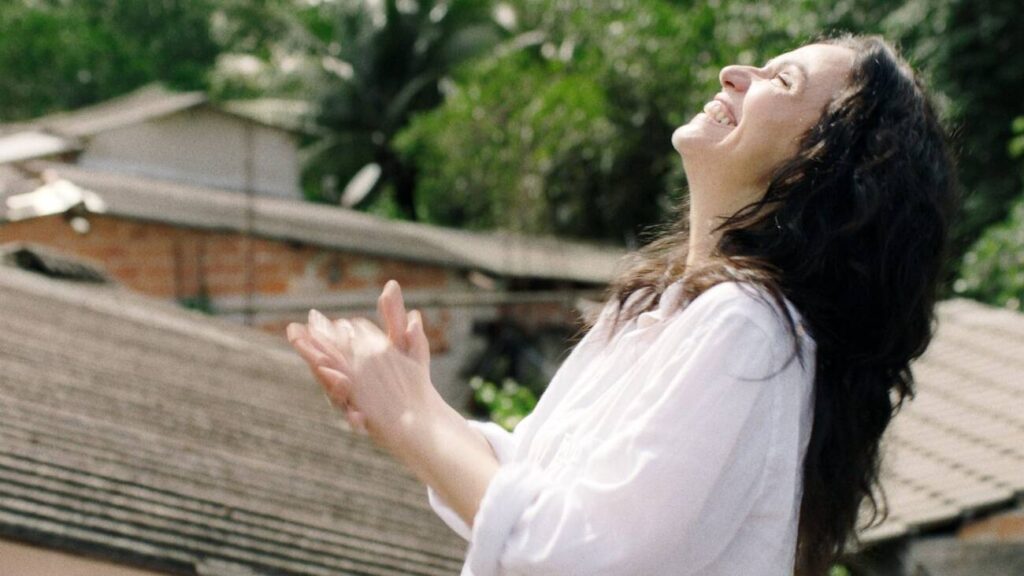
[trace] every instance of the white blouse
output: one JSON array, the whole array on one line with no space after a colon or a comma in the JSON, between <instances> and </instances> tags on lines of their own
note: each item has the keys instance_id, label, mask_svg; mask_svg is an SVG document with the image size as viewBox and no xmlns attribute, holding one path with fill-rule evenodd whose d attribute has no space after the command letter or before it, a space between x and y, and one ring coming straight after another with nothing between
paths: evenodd
<instances>
[{"instance_id":1,"label":"white blouse","mask_svg":"<svg viewBox=\"0 0 1024 576\"><path fill-rule=\"evenodd\" d=\"M597 322L561 365L535 408L510 434L493 422L467 421L486 436L501 465L485 492L471 528L428 486L429 504L446 524L470 543L461 576L589 575L792 576L802 485L802 463L810 435L813 413L814 344L793 304L786 300L802 335L804 368L796 357L782 370L794 347L780 311L755 297L756 285L728 282L711 287L681 311L668 312L683 294L679 280L665 289L658 306L625 324L606 347L604 341L616 304L609 301Z\"/></svg>"}]
</instances>

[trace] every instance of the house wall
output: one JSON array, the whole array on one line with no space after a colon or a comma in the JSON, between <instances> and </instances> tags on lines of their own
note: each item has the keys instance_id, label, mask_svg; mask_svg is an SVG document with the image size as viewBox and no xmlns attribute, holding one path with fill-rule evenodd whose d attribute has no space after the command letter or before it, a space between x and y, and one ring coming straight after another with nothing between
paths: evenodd
<instances>
[{"instance_id":1,"label":"house wall","mask_svg":"<svg viewBox=\"0 0 1024 576\"><path fill-rule=\"evenodd\" d=\"M182 112L98 134L90 139L78 161L82 166L149 176L191 184L238 190L244 190L251 181L255 193L293 199L301 199L297 137L286 131L265 126L206 107L197 107ZM251 170L250 178L246 176L247 169Z\"/></svg>"},{"instance_id":2,"label":"house wall","mask_svg":"<svg viewBox=\"0 0 1024 576\"><path fill-rule=\"evenodd\" d=\"M982 542L998 542L1024 544L1024 502L1012 509L980 518L967 521L957 530L957 536L961 541Z\"/></svg>"},{"instance_id":3,"label":"house wall","mask_svg":"<svg viewBox=\"0 0 1024 576\"><path fill-rule=\"evenodd\" d=\"M72 576L156 576L162 573L138 569L90 558L81 557L52 550L30 546L0 539L0 566L3 574L23 576L54 576L59 575Z\"/></svg>"},{"instance_id":4,"label":"house wall","mask_svg":"<svg viewBox=\"0 0 1024 576\"><path fill-rule=\"evenodd\" d=\"M332 317L364 316L376 319L375 300L386 281L392 278L399 282L407 298L419 291L429 292L473 290L459 271L432 265L342 252L298 243L259 238L248 239L239 233L181 228L165 224L89 214L90 231L82 235L74 231L63 216L57 215L0 225L0 243L15 241L33 242L96 262L114 279L133 291L161 298L180 300L200 296L203 286L215 303L218 298L237 301L247 293L246 242L251 242L254 263L253 293L269 301L337 294L367 295L374 306L363 310L323 311ZM573 326L577 313L569 307L552 303L463 307L423 307L424 325L432 349L431 370L435 385L450 404L464 410L472 393L459 371L486 343L472 331L476 322L512 319L528 330L548 325ZM303 311L262 311L251 317L252 326L283 337L287 323L307 320ZM227 314L224 318L241 322L247 319L239 314Z\"/></svg>"}]
</instances>

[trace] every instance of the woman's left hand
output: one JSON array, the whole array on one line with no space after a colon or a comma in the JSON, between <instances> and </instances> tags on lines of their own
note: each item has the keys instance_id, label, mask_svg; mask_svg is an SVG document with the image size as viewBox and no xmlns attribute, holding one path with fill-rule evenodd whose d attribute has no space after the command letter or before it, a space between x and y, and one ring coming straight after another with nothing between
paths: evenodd
<instances>
[{"instance_id":1,"label":"woman's left hand","mask_svg":"<svg viewBox=\"0 0 1024 576\"><path fill-rule=\"evenodd\" d=\"M317 311L311 309L308 324L292 323L287 328L288 340L304 359L335 405L348 409L350 424L357 429L362 426L374 442L396 454L400 450L405 437L447 405L432 384L429 372L429 345L423 329L422 318L418 311L412 311L407 323L399 284L392 279L385 286L378 303L378 312L388 333L384 333L371 320L364 318L329 320Z\"/></svg>"}]
</instances>

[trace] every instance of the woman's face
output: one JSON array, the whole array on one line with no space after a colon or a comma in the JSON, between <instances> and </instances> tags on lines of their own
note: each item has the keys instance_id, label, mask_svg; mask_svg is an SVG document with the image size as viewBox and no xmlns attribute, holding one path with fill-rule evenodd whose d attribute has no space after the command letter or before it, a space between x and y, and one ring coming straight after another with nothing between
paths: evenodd
<instances>
[{"instance_id":1,"label":"woman's face","mask_svg":"<svg viewBox=\"0 0 1024 576\"><path fill-rule=\"evenodd\" d=\"M722 69L719 76L723 91L714 96L720 103L710 102L690 122L676 130L672 137L673 146L683 157L689 172L695 162L732 179L739 178L746 184L766 186L771 172L777 166L797 153L800 136L817 122L829 101L847 84L855 53L848 48L824 44L810 44L774 58L761 68L741 65L730 65ZM730 119L728 125L719 124L713 117L722 114Z\"/></svg>"}]
</instances>

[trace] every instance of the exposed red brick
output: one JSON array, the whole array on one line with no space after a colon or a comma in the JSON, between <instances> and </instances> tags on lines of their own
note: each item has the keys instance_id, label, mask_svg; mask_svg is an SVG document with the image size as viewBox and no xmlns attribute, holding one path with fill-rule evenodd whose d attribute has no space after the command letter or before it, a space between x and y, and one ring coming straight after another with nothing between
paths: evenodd
<instances>
[{"instance_id":1,"label":"exposed red brick","mask_svg":"<svg viewBox=\"0 0 1024 576\"><path fill-rule=\"evenodd\" d=\"M256 295L287 295L310 270L321 283L317 289L325 293L379 291L387 280L396 279L406 291L446 289L452 273L444 267L330 250L320 247L262 238L247 239L238 233L183 228L110 216L89 215L90 231L84 235L76 233L60 215L0 225L0 242L17 241L34 242L89 259L102 265L112 277L130 289L161 298L195 297L205 283L209 296L244 296L248 287L246 268L248 249L252 249ZM577 319L571 307L558 304L525 304L501 307L499 315L529 326L556 323L574 325ZM425 309L424 326L433 354L444 354L451 348L450 315L448 310ZM258 328L282 338L288 322L306 320L301 313L293 317L261 323Z\"/></svg>"},{"instance_id":2,"label":"exposed red brick","mask_svg":"<svg viewBox=\"0 0 1024 576\"><path fill-rule=\"evenodd\" d=\"M993 516L965 524L958 530L957 537L962 540L979 541L1024 542L1024 510L1015 510L1006 513Z\"/></svg>"}]
</instances>

